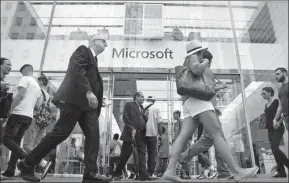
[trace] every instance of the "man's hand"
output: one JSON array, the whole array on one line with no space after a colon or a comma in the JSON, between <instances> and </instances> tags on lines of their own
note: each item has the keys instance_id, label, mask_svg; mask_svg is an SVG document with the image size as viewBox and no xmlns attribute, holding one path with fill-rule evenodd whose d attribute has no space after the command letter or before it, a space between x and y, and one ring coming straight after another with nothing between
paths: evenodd
<instances>
[{"instance_id":1,"label":"man's hand","mask_svg":"<svg viewBox=\"0 0 289 183\"><path fill-rule=\"evenodd\" d=\"M86 94L86 97L88 101L90 107L94 109L96 109L98 105L98 101L95 95L90 91L89 90Z\"/></svg>"}]
</instances>

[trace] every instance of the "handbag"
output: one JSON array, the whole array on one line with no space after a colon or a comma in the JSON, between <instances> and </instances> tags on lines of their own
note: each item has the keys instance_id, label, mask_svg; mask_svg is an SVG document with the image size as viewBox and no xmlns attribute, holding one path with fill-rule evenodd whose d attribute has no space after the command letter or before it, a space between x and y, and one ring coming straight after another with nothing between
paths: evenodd
<instances>
[{"instance_id":1,"label":"handbag","mask_svg":"<svg viewBox=\"0 0 289 183\"><path fill-rule=\"evenodd\" d=\"M215 95L215 91L210 88L205 82L203 76L204 75L196 76L195 76L189 68L185 66L176 66L175 69L176 74L175 75L176 79L177 93L180 95L187 95L201 100L210 101L213 96Z\"/></svg>"},{"instance_id":2,"label":"handbag","mask_svg":"<svg viewBox=\"0 0 289 183\"><path fill-rule=\"evenodd\" d=\"M265 113L264 113L260 115L259 120L259 128L262 129L267 129L267 121Z\"/></svg>"}]
</instances>

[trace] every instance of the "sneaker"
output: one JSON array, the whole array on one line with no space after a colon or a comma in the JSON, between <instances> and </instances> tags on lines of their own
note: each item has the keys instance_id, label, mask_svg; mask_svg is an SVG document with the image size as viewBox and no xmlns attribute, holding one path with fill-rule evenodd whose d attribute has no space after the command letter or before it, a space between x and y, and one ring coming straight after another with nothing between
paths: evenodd
<instances>
[{"instance_id":1,"label":"sneaker","mask_svg":"<svg viewBox=\"0 0 289 183\"><path fill-rule=\"evenodd\" d=\"M43 180L46 176L52 164L53 163L48 161L44 167L42 168L44 169L42 175L41 176L41 180Z\"/></svg>"},{"instance_id":2,"label":"sneaker","mask_svg":"<svg viewBox=\"0 0 289 183\"><path fill-rule=\"evenodd\" d=\"M205 169L203 173L203 174L205 178L209 178L210 169L209 171L209 169Z\"/></svg>"},{"instance_id":3,"label":"sneaker","mask_svg":"<svg viewBox=\"0 0 289 183\"><path fill-rule=\"evenodd\" d=\"M197 179L205 179L206 177L202 174L198 176Z\"/></svg>"},{"instance_id":4,"label":"sneaker","mask_svg":"<svg viewBox=\"0 0 289 183\"><path fill-rule=\"evenodd\" d=\"M218 173L216 169L211 169L209 173L209 177L207 178L211 179L215 178Z\"/></svg>"},{"instance_id":5,"label":"sneaker","mask_svg":"<svg viewBox=\"0 0 289 183\"><path fill-rule=\"evenodd\" d=\"M234 178L236 182L238 182L251 177L254 176L258 171L259 169L256 165L255 167L243 169L243 171L242 172L235 175Z\"/></svg>"}]
</instances>

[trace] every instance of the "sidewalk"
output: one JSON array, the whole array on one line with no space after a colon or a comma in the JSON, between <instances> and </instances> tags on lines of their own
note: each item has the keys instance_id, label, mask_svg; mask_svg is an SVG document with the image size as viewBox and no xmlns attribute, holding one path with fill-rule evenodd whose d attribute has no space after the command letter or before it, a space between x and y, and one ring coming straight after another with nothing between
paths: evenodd
<instances>
[{"instance_id":1,"label":"sidewalk","mask_svg":"<svg viewBox=\"0 0 289 183\"><path fill-rule=\"evenodd\" d=\"M246 179L245 182L269 182L288 182L288 178L278 179L272 179L270 176L266 175L258 175L257 178ZM50 176L41 181L42 182L81 182L82 180L82 178L78 177L79 178L71 177L67 177L63 178L59 177L54 177ZM235 182L233 181L218 181L217 179L207 180L208 179L204 180L192 179L187 182L190 182L230 182ZM12 180L5 180L1 182L26 182L19 178L16 178ZM111 181L114 182L131 182L129 183L136 182L144 182L142 181L137 181L125 179L121 181ZM161 183L168 182L170 181L162 180L159 180L155 181L149 181L152 182L159 182Z\"/></svg>"}]
</instances>

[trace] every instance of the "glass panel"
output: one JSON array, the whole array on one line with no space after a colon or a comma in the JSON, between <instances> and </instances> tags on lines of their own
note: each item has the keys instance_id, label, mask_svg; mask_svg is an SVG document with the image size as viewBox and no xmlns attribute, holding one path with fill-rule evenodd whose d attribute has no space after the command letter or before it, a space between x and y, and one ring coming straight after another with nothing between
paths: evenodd
<instances>
[{"instance_id":1,"label":"glass panel","mask_svg":"<svg viewBox=\"0 0 289 183\"><path fill-rule=\"evenodd\" d=\"M268 137L268 130L259 128L259 122L258 117L264 112L266 101L261 95L263 87L272 87L275 93L273 99L278 98L278 92L281 84L276 82L274 74L276 68L281 67L288 69L288 1L269 1L267 2L260 2L256 10L247 22L247 26L243 28L243 33L239 38L237 35L237 45L238 49L237 56L240 61L241 69L245 91L246 112L246 118L250 125L255 159L256 163L261 169L259 173L271 175L271 168L276 164L272 153L265 153L272 151ZM280 149L288 155L288 132L286 129L283 137L280 141ZM233 16L233 22L236 22L235 17L247 17L246 12L242 10L237 11L234 7L232 10ZM237 130L242 131L247 131L247 126L242 126ZM272 119L267 122L272 123ZM237 107L235 111L239 110Z\"/></svg>"},{"instance_id":2,"label":"glass panel","mask_svg":"<svg viewBox=\"0 0 289 183\"><path fill-rule=\"evenodd\" d=\"M52 8L52 4L50 5L33 5L28 1L1 1L1 56L6 57L10 59L12 63L12 70L19 70L22 65L29 63L34 67L34 70L39 70L43 51L44 47L44 43L47 33L47 25L43 24L43 19L49 20ZM46 9L45 13L37 14L37 9ZM32 19L35 21L31 24ZM52 3L54 1L48 1Z\"/></svg>"}]
</instances>

